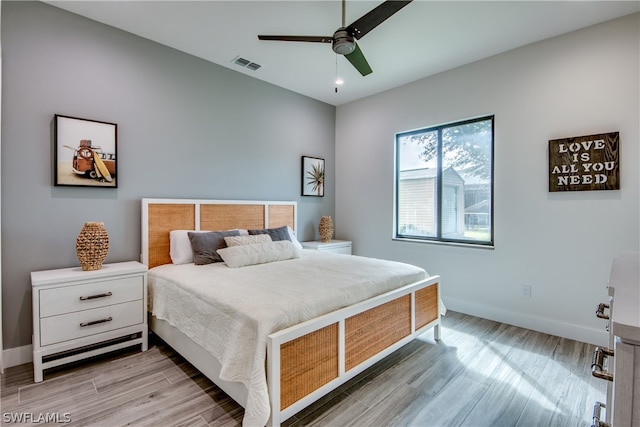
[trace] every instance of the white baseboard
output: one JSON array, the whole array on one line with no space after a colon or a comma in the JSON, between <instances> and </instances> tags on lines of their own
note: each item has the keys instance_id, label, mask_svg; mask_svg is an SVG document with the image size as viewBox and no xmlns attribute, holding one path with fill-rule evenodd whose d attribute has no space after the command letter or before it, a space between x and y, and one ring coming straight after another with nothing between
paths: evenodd
<instances>
[{"instance_id":1,"label":"white baseboard","mask_svg":"<svg viewBox=\"0 0 640 427\"><path fill-rule=\"evenodd\" d=\"M32 362L33 360L33 350L32 345L25 345L27 346L18 347L4 350L2 356L3 368L5 369L10 367Z\"/></svg>"},{"instance_id":2,"label":"white baseboard","mask_svg":"<svg viewBox=\"0 0 640 427\"><path fill-rule=\"evenodd\" d=\"M599 346L608 346L608 334L604 329L604 323L602 330L589 328L579 325L561 322L540 317L512 311L497 307L478 304L471 301L454 298L446 298L444 301L447 308L453 311L471 315L528 329Z\"/></svg>"}]
</instances>

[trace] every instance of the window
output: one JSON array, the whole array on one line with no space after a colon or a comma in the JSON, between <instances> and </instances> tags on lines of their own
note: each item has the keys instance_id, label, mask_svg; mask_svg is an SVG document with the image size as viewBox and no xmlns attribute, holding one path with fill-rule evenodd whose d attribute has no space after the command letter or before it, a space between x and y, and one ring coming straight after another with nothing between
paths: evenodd
<instances>
[{"instance_id":1,"label":"window","mask_svg":"<svg viewBox=\"0 0 640 427\"><path fill-rule=\"evenodd\" d=\"M395 187L395 237L400 238L486 245L493 245L493 133L494 116L475 119L396 134L395 149L396 160Z\"/></svg>"}]
</instances>

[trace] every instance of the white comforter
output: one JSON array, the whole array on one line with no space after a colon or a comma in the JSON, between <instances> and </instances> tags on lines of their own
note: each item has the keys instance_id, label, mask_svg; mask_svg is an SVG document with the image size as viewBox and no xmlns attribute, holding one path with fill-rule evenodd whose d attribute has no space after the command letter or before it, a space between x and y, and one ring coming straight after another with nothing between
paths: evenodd
<instances>
[{"instance_id":1,"label":"white comforter","mask_svg":"<svg viewBox=\"0 0 640 427\"><path fill-rule=\"evenodd\" d=\"M192 264L175 265L169 264L153 268L149 272L150 309L157 318L166 320L212 354L222 365L220 377L228 381L236 381L245 384L249 391L243 422L243 426L264 426L269 418L270 410L265 371L266 345L267 336L271 333L428 277L426 270L407 264L361 257L330 254L317 251L301 250L301 258L231 269L222 263L199 266Z\"/></svg>"}]
</instances>

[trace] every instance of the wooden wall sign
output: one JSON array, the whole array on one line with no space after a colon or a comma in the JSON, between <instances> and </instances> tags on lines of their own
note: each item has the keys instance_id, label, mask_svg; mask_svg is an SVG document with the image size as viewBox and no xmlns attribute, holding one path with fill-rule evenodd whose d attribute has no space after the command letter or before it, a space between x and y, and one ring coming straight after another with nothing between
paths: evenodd
<instances>
[{"instance_id":1,"label":"wooden wall sign","mask_svg":"<svg viewBox=\"0 0 640 427\"><path fill-rule=\"evenodd\" d=\"M608 133L552 140L549 140L549 192L568 191L615 190L620 189L619 166L619 132Z\"/></svg>"}]
</instances>

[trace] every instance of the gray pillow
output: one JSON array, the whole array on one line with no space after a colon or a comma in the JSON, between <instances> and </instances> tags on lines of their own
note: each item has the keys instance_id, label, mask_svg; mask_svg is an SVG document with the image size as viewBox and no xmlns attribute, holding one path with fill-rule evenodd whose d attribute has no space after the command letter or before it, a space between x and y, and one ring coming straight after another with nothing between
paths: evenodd
<instances>
[{"instance_id":1,"label":"gray pillow","mask_svg":"<svg viewBox=\"0 0 640 427\"><path fill-rule=\"evenodd\" d=\"M283 227L276 228L264 229L248 230L249 235L267 234L271 236L272 241L276 241L287 240L291 241L287 226L281 226Z\"/></svg>"},{"instance_id":2,"label":"gray pillow","mask_svg":"<svg viewBox=\"0 0 640 427\"><path fill-rule=\"evenodd\" d=\"M203 265L223 261L217 252L218 249L227 247L224 237L231 236L240 236L239 230L230 230L228 231L197 233L189 232L188 234L193 252L194 264L197 265Z\"/></svg>"}]
</instances>

